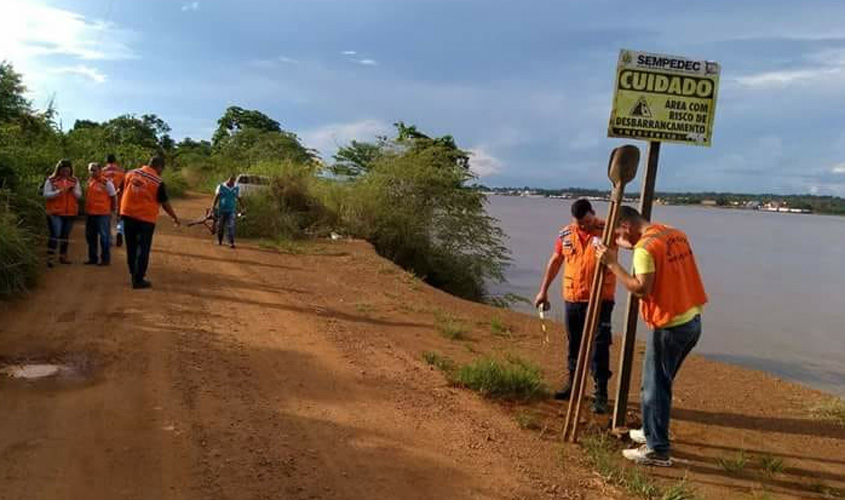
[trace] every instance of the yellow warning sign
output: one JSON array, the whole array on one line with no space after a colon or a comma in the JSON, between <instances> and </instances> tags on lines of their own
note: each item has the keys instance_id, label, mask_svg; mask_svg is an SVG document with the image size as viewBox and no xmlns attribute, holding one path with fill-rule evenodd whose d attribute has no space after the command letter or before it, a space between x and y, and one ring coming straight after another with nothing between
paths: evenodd
<instances>
[{"instance_id":1,"label":"yellow warning sign","mask_svg":"<svg viewBox=\"0 0 845 500\"><path fill-rule=\"evenodd\" d=\"M689 60L681 57L622 50L619 55L613 104L607 136L641 139L651 141L676 142L710 147L713 128L720 70L719 64L714 62Z\"/></svg>"}]
</instances>

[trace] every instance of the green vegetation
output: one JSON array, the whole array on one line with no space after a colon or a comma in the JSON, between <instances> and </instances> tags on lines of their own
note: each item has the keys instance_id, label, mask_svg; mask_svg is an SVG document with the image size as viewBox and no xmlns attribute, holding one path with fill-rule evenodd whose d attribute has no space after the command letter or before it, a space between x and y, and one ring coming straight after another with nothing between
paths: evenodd
<instances>
[{"instance_id":1,"label":"green vegetation","mask_svg":"<svg viewBox=\"0 0 845 500\"><path fill-rule=\"evenodd\" d=\"M471 389L489 398L527 401L546 398L548 394L548 389L542 379L542 373L539 367L532 363L513 356L508 356L504 361L488 357L483 358L459 367L455 372L453 382L457 385Z\"/></svg>"},{"instance_id":2,"label":"green vegetation","mask_svg":"<svg viewBox=\"0 0 845 500\"><path fill-rule=\"evenodd\" d=\"M428 364L438 369L446 374L447 378L451 379L451 376L455 370L456 366L454 362L449 358L432 351L425 351L422 356L424 361Z\"/></svg>"},{"instance_id":3,"label":"green vegetation","mask_svg":"<svg viewBox=\"0 0 845 500\"><path fill-rule=\"evenodd\" d=\"M532 430L541 430L541 422L538 414L528 409L524 409L517 412L514 417L519 427L523 429Z\"/></svg>"},{"instance_id":4,"label":"green vegetation","mask_svg":"<svg viewBox=\"0 0 845 500\"><path fill-rule=\"evenodd\" d=\"M816 418L831 421L840 425L845 426L845 400L833 397L811 408L811 414Z\"/></svg>"},{"instance_id":5,"label":"green vegetation","mask_svg":"<svg viewBox=\"0 0 845 500\"><path fill-rule=\"evenodd\" d=\"M828 486L821 482L816 482L810 485L810 490L823 496L823 498L834 499L839 499L845 497L845 492Z\"/></svg>"},{"instance_id":6,"label":"green vegetation","mask_svg":"<svg viewBox=\"0 0 845 500\"><path fill-rule=\"evenodd\" d=\"M784 463L782 459L769 455L763 455L759 457L759 461L761 469L765 475L772 477L782 472L784 468Z\"/></svg>"},{"instance_id":7,"label":"green vegetation","mask_svg":"<svg viewBox=\"0 0 845 500\"><path fill-rule=\"evenodd\" d=\"M603 479L609 484L623 488L632 495L649 500L695 500L699 497L684 479L672 485L664 491L641 467L625 467L620 461L618 449L615 441L604 433L587 435L581 441L582 446L587 455L588 461Z\"/></svg>"},{"instance_id":8,"label":"green vegetation","mask_svg":"<svg viewBox=\"0 0 845 500\"><path fill-rule=\"evenodd\" d=\"M417 277L408 281L415 291L421 280L455 295L475 301L490 300L484 283L502 279L502 272L509 259L502 232L485 210L486 197L472 185L475 177L469 169L469 154L460 148L451 136L431 137L408 125L397 123L395 137L381 137L373 143L354 141L340 149L328 166L292 132L284 130L279 122L258 111L232 106L225 110L210 141L186 138L177 143L170 137L171 127L156 114L122 115L106 121L77 120L69 131L60 130L52 106L44 111L34 110L27 98L23 78L7 63L0 64L0 203L0 234L4 235L0 254L5 260L0 272L0 294L17 294L33 284L37 277L37 246L44 240L43 203L37 190L59 158L69 158L84 182L84 166L91 161L103 161L106 154L113 153L126 170L138 167L154 153L166 158L165 181L172 196L179 196L190 188L207 192L229 175L243 173L267 176L269 183L265 192L245 198L246 217L239 222L239 234L275 242L327 236L334 232L371 241L377 252Z\"/></svg>"},{"instance_id":9,"label":"green vegetation","mask_svg":"<svg viewBox=\"0 0 845 500\"><path fill-rule=\"evenodd\" d=\"M745 452L741 450L735 456L729 457L721 457L717 458L717 464L725 471L731 474L735 474L743 471L748 464L748 459L745 454Z\"/></svg>"},{"instance_id":10,"label":"green vegetation","mask_svg":"<svg viewBox=\"0 0 845 500\"><path fill-rule=\"evenodd\" d=\"M495 317L490 320L490 329L492 334L496 336L506 337L510 337L512 333L511 329L498 317Z\"/></svg>"},{"instance_id":11,"label":"green vegetation","mask_svg":"<svg viewBox=\"0 0 845 500\"><path fill-rule=\"evenodd\" d=\"M465 323L457 319L450 316L438 316L436 320L436 327L442 336L451 340L466 340L469 330Z\"/></svg>"}]
</instances>

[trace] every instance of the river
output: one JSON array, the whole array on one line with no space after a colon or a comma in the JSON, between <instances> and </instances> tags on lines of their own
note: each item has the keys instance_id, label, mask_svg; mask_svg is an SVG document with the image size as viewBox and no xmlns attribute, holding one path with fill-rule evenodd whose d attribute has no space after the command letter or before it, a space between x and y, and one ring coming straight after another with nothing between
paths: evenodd
<instances>
[{"instance_id":1,"label":"river","mask_svg":"<svg viewBox=\"0 0 845 500\"><path fill-rule=\"evenodd\" d=\"M655 206L653 219L683 229L690 237L710 300L703 315L703 336L695 351L709 358L762 370L825 391L845 396L845 266L845 217L769 213L696 207ZM506 282L490 286L495 294L514 293L533 300L559 228L570 220L570 201L556 199L490 196L488 209L508 235L513 262L506 273ZM614 320L614 333L621 333L627 294L618 289ZM559 276L550 290L554 317L562 318ZM606 203L594 202L595 211L604 218L609 207ZM535 313L528 304L514 306L528 313ZM630 252L622 251L624 263L630 263ZM646 331L641 322L639 333L641 339Z\"/></svg>"}]
</instances>

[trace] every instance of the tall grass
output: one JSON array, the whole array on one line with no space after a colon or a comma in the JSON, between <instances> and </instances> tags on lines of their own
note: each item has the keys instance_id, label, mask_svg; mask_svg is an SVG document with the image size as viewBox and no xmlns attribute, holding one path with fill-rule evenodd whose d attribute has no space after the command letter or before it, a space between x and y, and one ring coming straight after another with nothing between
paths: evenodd
<instances>
[{"instance_id":1,"label":"tall grass","mask_svg":"<svg viewBox=\"0 0 845 500\"><path fill-rule=\"evenodd\" d=\"M497 399L509 399L526 401L546 398L549 390L542 380L542 373L539 367L529 362L513 356L509 356L504 360L486 357L462 366L457 369L454 374L454 383L461 386L474 390L486 397Z\"/></svg>"},{"instance_id":2,"label":"tall grass","mask_svg":"<svg viewBox=\"0 0 845 500\"><path fill-rule=\"evenodd\" d=\"M22 223L21 219L8 209L9 194L0 191L0 297L8 297L26 291L34 285L38 277L39 271L39 261L36 249L36 237Z\"/></svg>"}]
</instances>

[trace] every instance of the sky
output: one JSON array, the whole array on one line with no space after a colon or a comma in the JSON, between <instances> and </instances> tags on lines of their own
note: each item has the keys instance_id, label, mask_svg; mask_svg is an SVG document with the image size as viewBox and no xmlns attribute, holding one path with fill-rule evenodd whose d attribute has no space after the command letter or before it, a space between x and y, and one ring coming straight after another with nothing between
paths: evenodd
<instances>
[{"instance_id":1,"label":"sky","mask_svg":"<svg viewBox=\"0 0 845 500\"><path fill-rule=\"evenodd\" d=\"M35 105L42 108L54 97L65 130L77 119L105 120L124 113L156 113L171 125L174 138L209 139L224 108L233 104L267 113L330 161L338 145L390 133L393 122L404 121L431 135L453 135L460 146L472 152L472 167L486 186L607 187L607 154L623 141L606 137L617 57L621 48L718 61L722 69L712 148L665 144L662 150L657 190L845 194L845 0L711 0L707 2L584 0L87 0L0 0L0 59L10 60L23 75Z\"/></svg>"}]
</instances>

